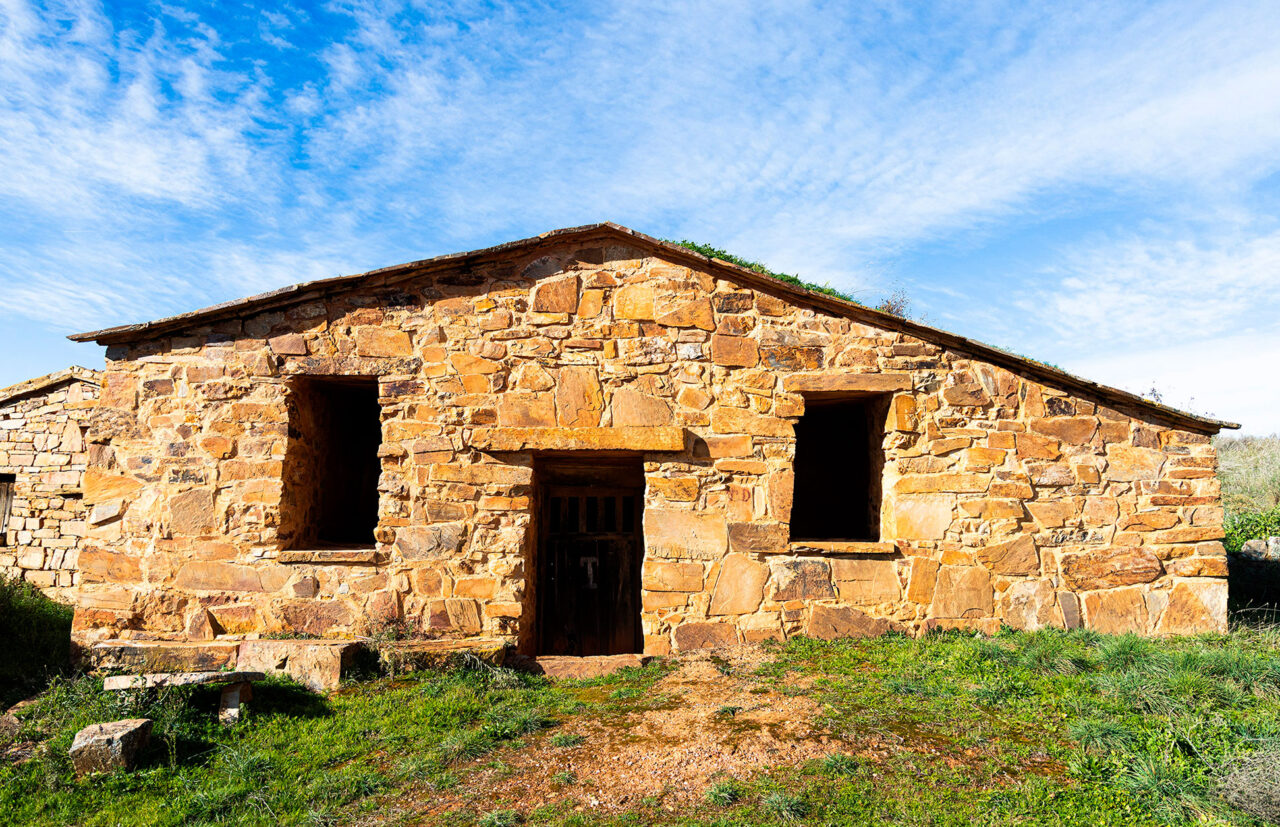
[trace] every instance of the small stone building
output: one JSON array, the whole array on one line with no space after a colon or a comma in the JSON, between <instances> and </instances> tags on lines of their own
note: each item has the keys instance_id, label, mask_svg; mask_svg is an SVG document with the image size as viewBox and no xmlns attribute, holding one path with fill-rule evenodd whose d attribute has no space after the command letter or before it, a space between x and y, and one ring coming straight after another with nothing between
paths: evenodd
<instances>
[{"instance_id":1,"label":"small stone building","mask_svg":"<svg viewBox=\"0 0 1280 827\"><path fill-rule=\"evenodd\" d=\"M75 634L80 641L300 634L343 638L397 622L430 635L505 639L529 654L657 653L803 634L826 637L900 630L1070 627L1170 635L1225 629L1227 580L1212 434L1229 424L1187 414L961 337L814 292L607 223L565 230L492 248L305 284L181 316L74 336L109 346L84 493L95 509L83 552Z\"/></svg>"},{"instance_id":2,"label":"small stone building","mask_svg":"<svg viewBox=\"0 0 1280 827\"><path fill-rule=\"evenodd\" d=\"M82 498L82 478L89 458L84 436L98 392L98 372L79 367L73 367L0 389L0 577L26 580L42 588L51 598L70 604L74 598L76 555L85 531L85 508Z\"/></svg>"}]
</instances>

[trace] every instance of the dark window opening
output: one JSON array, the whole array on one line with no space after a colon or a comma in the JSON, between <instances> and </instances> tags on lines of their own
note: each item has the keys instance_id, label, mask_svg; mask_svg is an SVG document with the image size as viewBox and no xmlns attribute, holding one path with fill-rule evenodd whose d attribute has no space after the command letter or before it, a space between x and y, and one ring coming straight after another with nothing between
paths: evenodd
<instances>
[{"instance_id":1,"label":"dark window opening","mask_svg":"<svg viewBox=\"0 0 1280 827\"><path fill-rule=\"evenodd\" d=\"M806 399L805 412L796 426L795 482L791 518L791 536L793 540L826 540L879 541L881 481L884 460L882 444L889 399L880 396L837 400Z\"/></svg>"},{"instance_id":2,"label":"dark window opening","mask_svg":"<svg viewBox=\"0 0 1280 827\"><path fill-rule=\"evenodd\" d=\"M12 474L0 474L0 547L8 545L7 539L8 523L11 512L16 482L16 476Z\"/></svg>"},{"instance_id":3,"label":"dark window opening","mask_svg":"<svg viewBox=\"0 0 1280 827\"><path fill-rule=\"evenodd\" d=\"M291 390L289 409L289 446L286 453L281 539L285 548L302 549L373 546L378 517L378 481L382 466L377 452L381 443L381 413L376 379L361 377L309 377L297 379Z\"/></svg>"}]
</instances>

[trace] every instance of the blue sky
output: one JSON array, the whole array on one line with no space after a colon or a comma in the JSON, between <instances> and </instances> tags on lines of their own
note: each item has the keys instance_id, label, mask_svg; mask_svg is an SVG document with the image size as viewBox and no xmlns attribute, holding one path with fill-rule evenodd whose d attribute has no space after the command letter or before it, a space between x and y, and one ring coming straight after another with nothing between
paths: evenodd
<instances>
[{"instance_id":1,"label":"blue sky","mask_svg":"<svg viewBox=\"0 0 1280 827\"><path fill-rule=\"evenodd\" d=\"M0 0L0 385L76 363L100 366L101 349L64 341L70 332L153 318L288 284L507 241L559 227L610 219L657 236L702 240L873 301L901 286L928 322L1138 392L1157 387L1167 402L1244 423L1246 433L1280 432L1280 6L1273 2L1042 4L983 2L355 3L264 6L246 3L52 3Z\"/></svg>"}]
</instances>

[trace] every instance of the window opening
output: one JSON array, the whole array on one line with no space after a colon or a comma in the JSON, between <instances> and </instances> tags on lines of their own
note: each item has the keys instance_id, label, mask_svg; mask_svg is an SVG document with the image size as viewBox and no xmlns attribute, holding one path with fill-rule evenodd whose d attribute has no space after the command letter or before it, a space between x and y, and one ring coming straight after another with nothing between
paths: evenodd
<instances>
[{"instance_id":1,"label":"window opening","mask_svg":"<svg viewBox=\"0 0 1280 827\"><path fill-rule=\"evenodd\" d=\"M0 547L8 545L7 537L8 525L14 497L14 491L16 484L16 476L12 474L0 474Z\"/></svg>"},{"instance_id":2,"label":"window opening","mask_svg":"<svg viewBox=\"0 0 1280 827\"><path fill-rule=\"evenodd\" d=\"M805 412L795 427L796 449L794 465L795 480L791 521L791 539L796 540L818 540L879 541L881 485L884 460L882 443L889 399L881 395L839 400L806 399Z\"/></svg>"},{"instance_id":3,"label":"window opening","mask_svg":"<svg viewBox=\"0 0 1280 827\"><path fill-rule=\"evenodd\" d=\"M377 453L381 442L381 414L376 377L307 377L296 380L290 398L289 446L285 463L285 489L282 537L284 547L298 549L372 547L378 519L378 480L382 467Z\"/></svg>"}]
</instances>

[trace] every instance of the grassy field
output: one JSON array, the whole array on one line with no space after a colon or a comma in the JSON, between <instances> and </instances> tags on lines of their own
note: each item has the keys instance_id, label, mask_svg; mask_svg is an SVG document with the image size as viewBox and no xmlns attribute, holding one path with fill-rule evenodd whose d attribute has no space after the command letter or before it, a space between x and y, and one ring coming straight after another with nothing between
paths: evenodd
<instances>
[{"instance_id":1,"label":"grassy field","mask_svg":"<svg viewBox=\"0 0 1280 827\"><path fill-rule=\"evenodd\" d=\"M1280 634L1244 629L1229 636L1163 641L1072 632L1008 633L988 639L956 633L829 643L798 639L742 662L702 659L715 678L679 681L688 666L669 660L604 679L551 684L540 678L486 667L402 676L353 684L326 700L282 681L261 688L244 723L227 731L214 724L215 693L196 689L104 694L96 678L61 679L23 714L19 739L41 742L31 760L0 768L0 810L10 824L717 824L1252 824L1249 817L1220 799L1220 781L1242 757L1272 748L1280 734ZM679 753L682 738L645 740L645 716L678 717L717 681L746 700L689 718L688 736L763 739L768 708L784 701L810 711L804 730L770 736L806 740L822 757L697 778L692 791L656 780L621 808L590 804L607 796L622 747ZM66 754L73 733L89 723L142 715L155 718L155 741L138 772L75 781Z\"/></svg>"}]
</instances>

